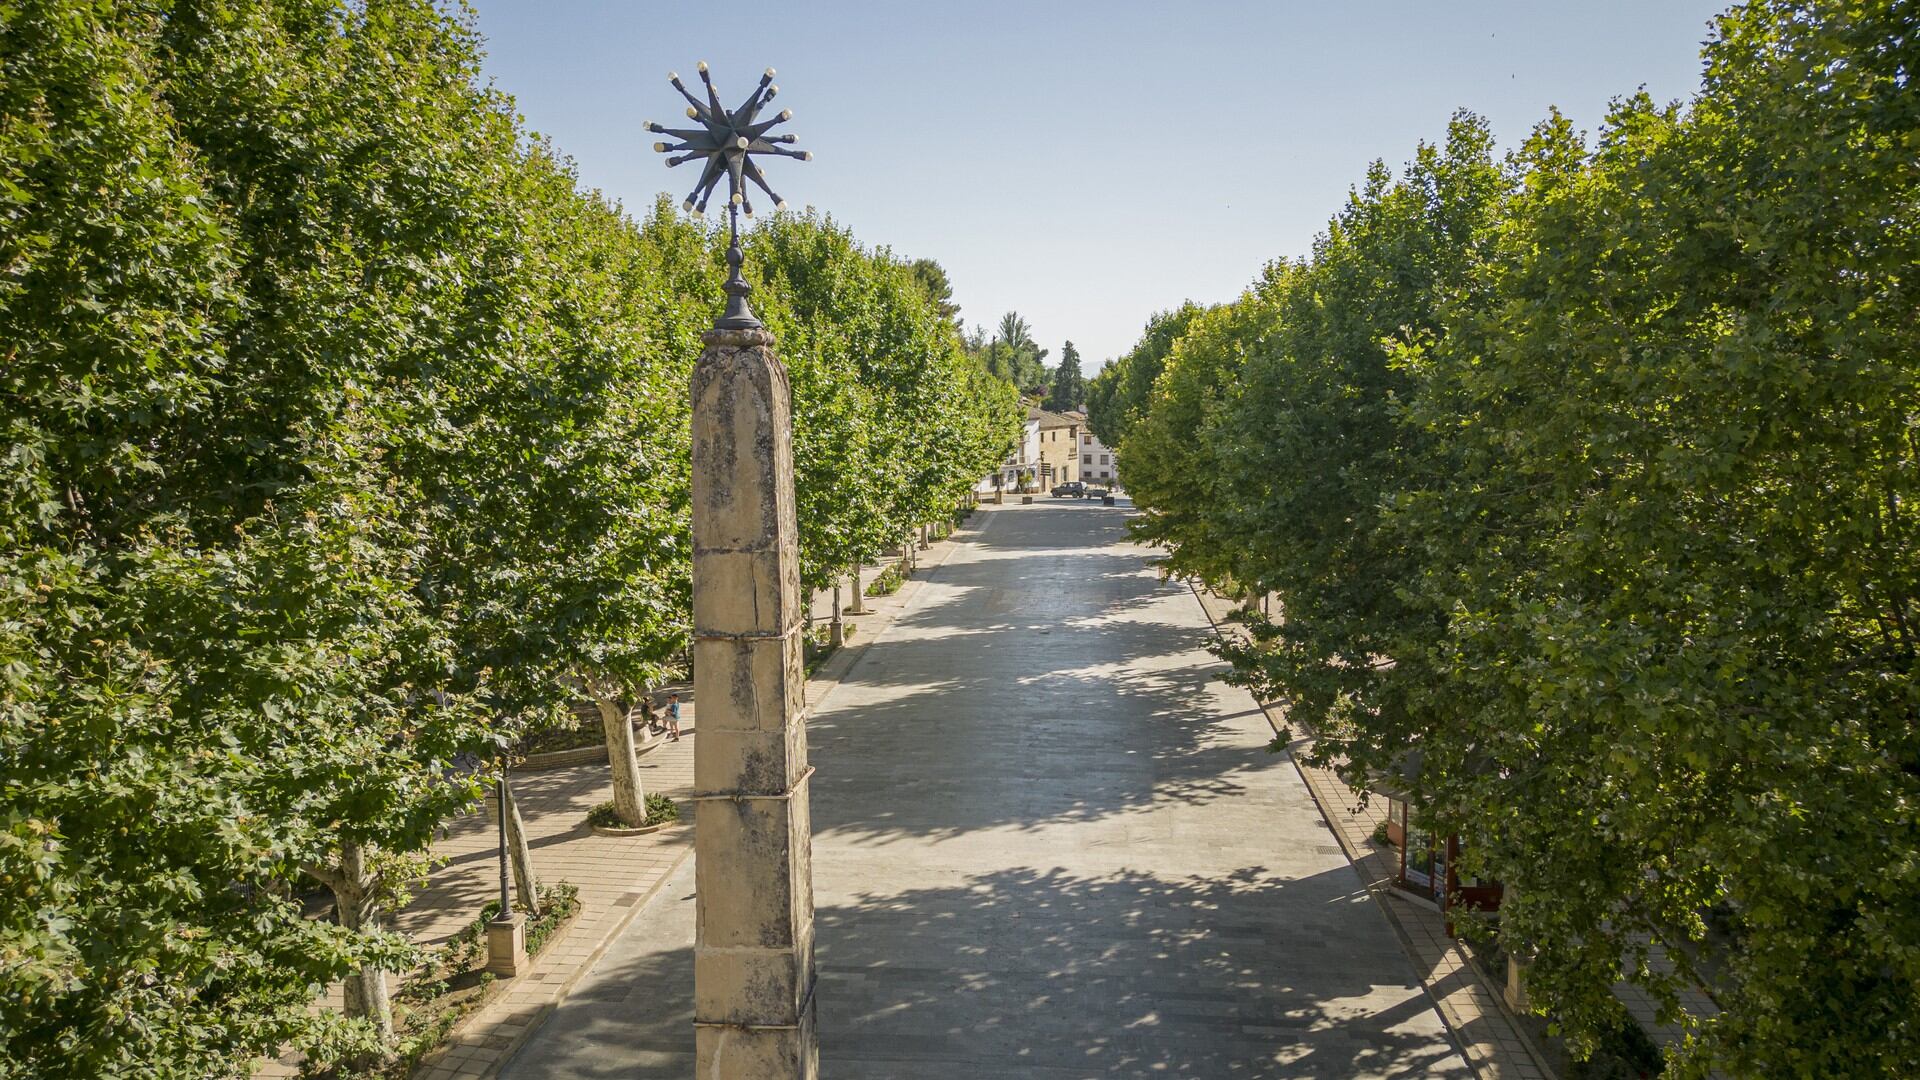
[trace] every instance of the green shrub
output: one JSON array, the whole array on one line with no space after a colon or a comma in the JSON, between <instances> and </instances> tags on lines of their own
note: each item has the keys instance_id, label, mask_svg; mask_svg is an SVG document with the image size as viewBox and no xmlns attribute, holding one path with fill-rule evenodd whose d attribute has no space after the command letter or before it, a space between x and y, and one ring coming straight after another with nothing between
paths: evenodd
<instances>
[{"instance_id":1,"label":"green shrub","mask_svg":"<svg viewBox=\"0 0 1920 1080\"><path fill-rule=\"evenodd\" d=\"M649 793L644 798L645 816L641 827L648 827L679 819L678 807L671 799L658 793ZM607 828L633 828L619 818L610 800L592 807L587 814L587 822L593 826Z\"/></svg>"},{"instance_id":2,"label":"green shrub","mask_svg":"<svg viewBox=\"0 0 1920 1080\"><path fill-rule=\"evenodd\" d=\"M680 815L678 807L670 798L658 793L650 793L645 798L644 804L646 811L645 823L648 827L679 819Z\"/></svg>"},{"instance_id":3,"label":"green shrub","mask_svg":"<svg viewBox=\"0 0 1920 1080\"><path fill-rule=\"evenodd\" d=\"M898 563L887 567L869 583L866 589L866 596L883 596L890 595L898 590L904 582L905 576Z\"/></svg>"}]
</instances>

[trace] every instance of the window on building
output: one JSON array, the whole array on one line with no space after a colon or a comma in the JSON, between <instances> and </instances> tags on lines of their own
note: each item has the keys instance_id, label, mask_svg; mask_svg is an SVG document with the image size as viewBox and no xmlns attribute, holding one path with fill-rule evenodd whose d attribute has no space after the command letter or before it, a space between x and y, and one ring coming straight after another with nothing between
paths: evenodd
<instances>
[{"instance_id":1,"label":"window on building","mask_svg":"<svg viewBox=\"0 0 1920 1080\"><path fill-rule=\"evenodd\" d=\"M1093 440L1091 435L1083 436L1083 445L1091 445Z\"/></svg>"},{"instance_id":2,"label":"window on building","mask_svg":"<svg viewBox=\"0 0 1920 1080\"><path fill-rule=\"evenodd\" d=\"M1093 465L1093 458L1091 454L1083 454L1083 465Z\"/></svg>"},{"instance_id":3,"label":"window on building","mask_svg":"<svg viewBox=\"0 0 1920 1080\"><path fill-rule=\"evenodd\" d=\"M1102 465L1110 464L1110 459L1108 454L1101 454L1098 459Z\"/></svg>"}]
</instances>

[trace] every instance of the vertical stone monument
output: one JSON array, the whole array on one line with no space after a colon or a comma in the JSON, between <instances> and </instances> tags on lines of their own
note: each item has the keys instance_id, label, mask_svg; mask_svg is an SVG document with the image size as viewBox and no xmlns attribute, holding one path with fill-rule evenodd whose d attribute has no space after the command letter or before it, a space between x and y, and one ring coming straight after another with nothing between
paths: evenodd
<instances>
[{"instance_id":1,"label":"vertical stone monument","mask_svg":"<svg viewBox=\"0 0 1920 1080\"><path fill-rule=\"evenodd\" d=\"M767 135L792 113L761 121L757 115L778 92L770 67L738 110L723 107L705 62L698 65L705 101L669 74L698 127L674 130L648 121L644 127L682 141L655 143L671 165L699 161L704 168L685 209L702 213L719 181L727 180L730 236L726 310L709 333L691 379L694 676L697 731L695 748L696 878L695 1006L697 1075L705 1080L813 1080L818 1076L810 819L802 631L807 609L800 589L789 381L766 330L750 309L738 229L749 180L781 205L752 156L811 157L788 147L793 137Z\"/></svg>"},{"instance_id":2,"label":"vertical stone monument","mask_svg":"<svg viewBox=\"0 0 1920 1080\"><path fill-rule=\"evenodd\" d=\"M698 729L695 753L697 920L695 963L697 1075L703 1078L814 1078L818 1072L814 996L814 932L802 630L805 612L799 582L788 379L764 329L714 329L693 375L694 668Z\"/></svg>"}]
</instances>

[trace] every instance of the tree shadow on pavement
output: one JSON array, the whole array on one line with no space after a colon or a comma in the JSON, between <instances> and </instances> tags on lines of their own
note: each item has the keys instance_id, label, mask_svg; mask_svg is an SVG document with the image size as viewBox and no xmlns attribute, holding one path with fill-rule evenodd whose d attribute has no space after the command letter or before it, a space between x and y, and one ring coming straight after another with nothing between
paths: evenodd
<instances>
[{"instance_id":1,"label":"tree shadow on pavement","mask_svg":"<svg viewBox=\"0 0 1920 1080\"><path fill-rule=\"evenodd\" d=\"M1382 919L1345 867L1291 881L1251 867L1220 878L1165 878L1134 870L1093 877L1019 867L971 877L947 887L862 895L817 912L822 1074L845 1080L898 1078L1239 1077L1387 1078L1462 1077L1469 1074L1390 934L1355 922ZM553 1041L525 1052L505 1074L511 1080L605 1077L685 1077L692 1073L691 947L668 943L600 970L546 1025ZM682 907L666 916L692 924L688 897L663 893L660 903Z\"/></svg>"},{"instance_id":2,"label":"tree shadow on pavement","mask_svg":"<svg viewBox=\"0 0 1920 1080\"><path fill-rule=\"evenodd\" d=\"M819 834L865 836L875 840L941 836L1006 825L1030 829L1064 821L1090 821L1171 800L1192 804L1244 794L1250 776L1285 763L1263 751L1268 728L1243 695L1218 683L1219 663L1203 651L1209 629L1164 621L1168 590L1136 572L1128 575L1132 595L1089 614L1085 603L1054 621L1019 626L985 609L979 597L936 609L910 611L867 650L808 724L815 779L815 825ZM1006 569L969 565L943 567L933 586L952 587L952 578L978 573L1004 578Z\"/></svg>"}]
</instances>

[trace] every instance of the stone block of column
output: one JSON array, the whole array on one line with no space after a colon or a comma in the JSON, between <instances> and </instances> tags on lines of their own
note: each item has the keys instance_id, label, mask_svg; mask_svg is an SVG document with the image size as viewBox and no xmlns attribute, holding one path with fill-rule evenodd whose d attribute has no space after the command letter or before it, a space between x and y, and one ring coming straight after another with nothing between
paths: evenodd
<instances>
[{"instance_id":1,"label":"stone block of column","mask_svg":"<svg viewBox=\"0 0 1920 1080\"><path fill-rule=\"evenodd\" d=\"M798 623L779 638L710 637L697 641L694 686L702 733L711 730L777 730L785 727L804 710L805 670L798 646Z\"/></svg>"}]
</instances>

